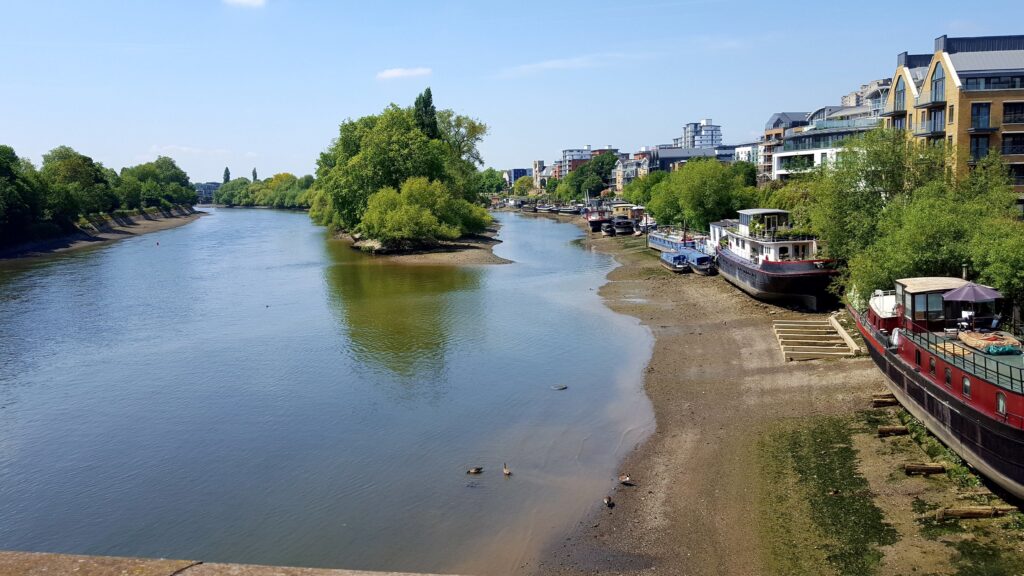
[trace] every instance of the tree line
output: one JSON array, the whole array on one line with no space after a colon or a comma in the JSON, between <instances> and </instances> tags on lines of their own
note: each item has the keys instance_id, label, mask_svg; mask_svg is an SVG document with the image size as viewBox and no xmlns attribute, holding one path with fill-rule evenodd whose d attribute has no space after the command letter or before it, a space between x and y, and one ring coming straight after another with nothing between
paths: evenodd
<instances>
[{"instance_id":1,"label":"tree line","mask_svg":"<svg viewBox=\"0 0 1024 576\"><path fill-rule=\"evenodd\" d=\"M338 136L317 160L316 177L308 196L311 217L319 224L373 238L388 247L431 243L481 231L491 223L491 217L479 203L482 194L491 192L496 184L493 171L478 171L482 161L477 147L487 132L487 126L475 119L435 108L431 91L428 87L410 107L389 106L380 113L342 122Z\"/></svg>"},{"instance_id":2,"label":"tree line","mask_svg":"<svg viewBox=\"0 0 1024 576\"><path fill-rule=\"evenodd\" d=\"M230 206L240 206L244 207L261 206L288 209L302 209L309 208L309 191L315 181L312 175L298 177L289 173L280 173L263 180L242 177L228 180L215 191L213 197L214 203ZM230 178L230 171L225 167L225 178ZM258 177L254 168L253 177Z\"/></svg>"},{"instance_id":3,"label":"tree line","mask_svg":"<svg viewBox=\"0 0 1024 576\"><path fill-rule=\"evenodd\" d=\"M73 231L82 216L107 213L124 214L150 207L170 207L177 204L193 204L197 196L190 183L188 175L170 158L162 156L153 161L122 169L119 173L66 146L57 147L44 155L42 164L38 169L29 159L19 158L12 147L0 144L0 245L7 246L52 237Z\"/></svg>"},{"instance_id":4,"label":"tree line","mask_svg":"<svg viewBox=\"0 0 1024 576\"><path fill-rule=\"evenodd\" d=\"M733 216L737 209L760 207L790 210L794 226L818 236L823 256L839 261L842 273L834 288L856 304L864 304L873 290L891 287L896 279L917 276L960 276L966 264L970 276L997 289L1016 302L1024 302L1024 227L1007 166L995 150L967 171L953 169L957 162L967 161L947 144L924 145L910 140L903 131L880 128L846 140L833 162L812 168L784 182L754 189L753 166L740 163L727 166L715 161L690 161L675 173L654 172L627 185L623 197L632 202L645 204L659 223L685 223L691 228L706 229L709 222Z\"/></svg>"}]
</instances>

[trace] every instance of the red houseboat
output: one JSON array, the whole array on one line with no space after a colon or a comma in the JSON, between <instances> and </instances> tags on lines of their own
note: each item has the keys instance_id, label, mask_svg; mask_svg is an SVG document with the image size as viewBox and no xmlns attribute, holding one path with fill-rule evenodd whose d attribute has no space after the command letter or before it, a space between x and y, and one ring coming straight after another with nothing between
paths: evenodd
<instances>
[{"instance_id":1,"label":"red houseboat","mask_svg":"<svg viewBox=\"0 0 1024 576\"><path fill-rule=\"evenodd\" d=\"M875 291L864 314L849 307L866 342L871 357L888 379L888 386L902 405L937 437L979 472L1018 498L1024 498L1024 363L1019 342L1012 335L995 330L1000 319L995 312L995 301L964 301L953 296L968 287L982 288L957 278L926 277L897 280L894 291Z\"/></svg>"}]
</instances>

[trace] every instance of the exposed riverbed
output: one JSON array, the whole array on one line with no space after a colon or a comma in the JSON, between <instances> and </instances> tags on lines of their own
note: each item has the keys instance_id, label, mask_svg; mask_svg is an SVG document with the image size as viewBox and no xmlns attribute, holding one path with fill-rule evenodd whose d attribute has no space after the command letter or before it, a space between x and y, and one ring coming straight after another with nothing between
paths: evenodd
<instances>
[{"instance_id":1,"label":"exposed riverbed","mask_svg":"<svg viewBox=\"0 0 1024 576\"><path fill-rule=\"evenodd\" d=\"M620 460L653 430L653 413L639 381L653 345L649 330L633 318L612 313L596 292L615 265L611 257L580 247L577 226L504 213L495 254L513 264L475 267L402 266L366 256L331 240L302 213L221 209L186 226L46 259L6 262L0 268L0 518L0 549L186 558L225 562L490 574L514 573L595 508L616 477ZM468 477L466 468L480 465L485 473ZM509 480L500 473L504 461L514 470Z\"/></svg>"}]
</instances>

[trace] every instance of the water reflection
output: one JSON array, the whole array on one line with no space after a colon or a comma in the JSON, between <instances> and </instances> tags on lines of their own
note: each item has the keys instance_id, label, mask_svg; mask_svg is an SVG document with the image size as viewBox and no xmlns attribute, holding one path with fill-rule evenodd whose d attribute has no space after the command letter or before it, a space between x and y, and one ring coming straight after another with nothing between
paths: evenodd
<instances>
[{"instance_id":1,"label":"water reflection","mask_svg":"<svg viewBox=\"0 0 1024 576\"><path fill-rule=\"evenodd\" d=\"M329 264L324 271L332 309L340 324L347 332L351 351L360 362L395 374L407 380L415 376L441 376L445 362L445 354L453 332L453 324L466 321L478 313L478 297L459 298L457 293L476 290L480 284L481 271L470 268L388 265L360 254L342 242L329 242L327 246Z\"/></svg>"}]
</instances>

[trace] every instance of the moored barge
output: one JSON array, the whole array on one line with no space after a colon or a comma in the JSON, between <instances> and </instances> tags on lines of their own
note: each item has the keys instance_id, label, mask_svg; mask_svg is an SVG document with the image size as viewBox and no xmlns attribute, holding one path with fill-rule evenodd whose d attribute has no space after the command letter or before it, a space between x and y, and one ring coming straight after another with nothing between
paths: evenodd
<instances>
[{"instance_id":1,"label":"moored barge","mask_svg":"<svg viewBox=\"0 0 1024 576\"><path fill-rule=\"evenodd\" d=\"M731 283L756 298L770 301L795 302L813 310L818 310L835 305L838 301L828 290L837 272L834 261L817 258L817 239L799 232L790 227L788 211L772 209L748 209L738 211L739 219L712 223L708 243L717 253L716 263L719 272Z\"/></svg>"},{"instance_id":2,"label":"moored barge","mask_svg":"<svg viewBox=\"0 0 1024 576\"><path fill-rule=\"evenodd\" d=\"M894 291L875 291L864 313L848 307L875 363L887 378L887 385L899 402L933 434L979 472L1018 498L1024 498L1024 367L1019 344L1011 335L993 330L1000 322L992 306L973 306L970 313L965 312L962 302L946 300L953 292L965 286L966 280L939 277L898 279ZM991 340L1005 344L995 348L978 346Z\"/></svg>"}]
</instances>

